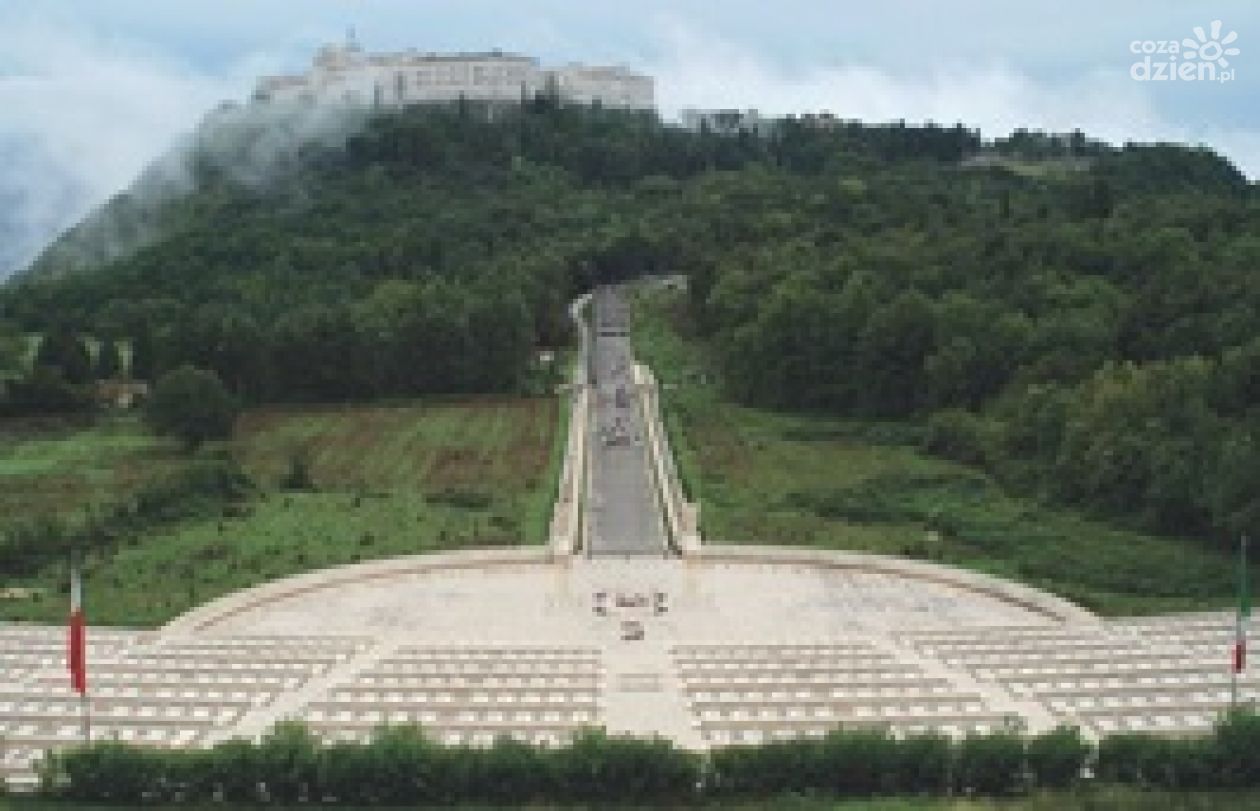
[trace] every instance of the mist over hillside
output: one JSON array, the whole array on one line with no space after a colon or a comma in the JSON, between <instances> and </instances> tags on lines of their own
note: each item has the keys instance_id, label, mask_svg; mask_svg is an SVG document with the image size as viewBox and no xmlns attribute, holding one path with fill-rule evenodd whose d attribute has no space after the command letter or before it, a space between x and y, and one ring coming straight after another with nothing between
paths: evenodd
<instances>
[{"instance_id":1,"label":"mist over hillside","mask_svg":"<svg viewBox=\"0 0 1260 811\"><path fill-rule=\"evenodd\" d=\"M193 132L179 138L171 148L145 168L127 189L96 209L45 248L16 257L18 261L9 265L11 273L52 274L91 269L128 255L164 233L172 214L180 210L178 201L196 192L203 181L212 176L244 189L263 189L297 167L301 151L309 147L332 147L342 144L347 136L360 128L368 111L345 107L275 107L224 103L205 117ZM14 224L15 230L32 238L40 229Z\"/></svg>"},{"instance_id":2,"label":"mist over hillside","mask_svg":"<svg viewBox=\"0 0 1260 811\"><path fill-rule=\"evenodd\" d=\"M0 186L0 280L26 267L65 226L66 211L75 211L76 203L89 193L80 179L51 156L35 138L10 136L0 138L0 162L10 182Z\"/></svg>"}]
</instances>

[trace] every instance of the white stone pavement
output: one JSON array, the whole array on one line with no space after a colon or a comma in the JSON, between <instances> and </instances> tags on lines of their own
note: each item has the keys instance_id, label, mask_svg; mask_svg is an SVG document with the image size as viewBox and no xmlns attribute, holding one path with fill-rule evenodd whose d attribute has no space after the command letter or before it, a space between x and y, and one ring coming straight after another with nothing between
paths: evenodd
<instances>
[{"instance_id":1,"label":"white stone pavement","mask_svg":"<svg viewBox=\"0 0 1260 811\"><path fill-rule=\"evenodd\" d=\"M583 726L601 725L615 732L663 735L691 748L822 732L835 726L882 725L900 732L931 728L957 734L1019 721L1034 731L1067 721L1097 736L1118 729L1149 729L1180 733L1205 729L1228 699L1228 614L1222 613L1102 622L1055 597L946 567L859 555L713 546L694 559L553 560L543 549L427 556L361 564L282 580L210 603L155 633L93 630L90 660L95 735L167 746L199 746L234 735L256 736L282 717L303 719L328 738L363 738L382 723L419 723L442 740L478 743L504 733L541 743L559 742ZM63 628L0 627L0 770L29 779L32 760L44 749L74 743L80 734L78 705L65 688ZM1254 676L1245 681L1248 698L1260 688Z\"/></svg>"}]
</instances>

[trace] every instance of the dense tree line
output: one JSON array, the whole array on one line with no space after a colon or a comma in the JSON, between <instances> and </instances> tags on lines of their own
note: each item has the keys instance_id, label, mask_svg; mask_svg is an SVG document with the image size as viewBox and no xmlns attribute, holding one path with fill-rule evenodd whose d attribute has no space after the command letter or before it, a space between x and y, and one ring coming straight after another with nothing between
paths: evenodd
<instances>
[{"instance_id":1,"label":"dense tree line","mask_svg":"<svg viewBox=\"0 0 1260 811\"><path fill-rule=\"evenodd\" d=\"M1249 461L1257 425L1252 367L1260 332L1260 208L1252 187L1231 164L1206 149L1167 145L1111 147L1074 132L1063 136L1019 131L988 146L965 127L867 125L823 117L785 118L767 134L686 132L647 114L565 105L543 97L521 107L429 106L374 116L345 140L297 147L267 183L242 183L218 160L193 160L197 192L153 209L163 235L92 271L70 272L58 257L84 254L73 232L30 273L0 291L0 313L29 331L56 335L63 328L130 341L132 375L147 380L184 363L212 371L242 400L316 400L512 389L528 377L533 348L567 341L566 303L591 282L661 271L689 274L691 316L732 395L751 404L881 418L930 420L933 449L988 468L1013 484L1169 531L1209 535L1243 527L1254 513L1260 473ZM147 208L126 197L115 203L132 223ZM252 128L237 138L247 153L261 136Z\"/></svg>"},{"instance_id":2,"label":"dense tree line","mask_svg":"<svg viewBox=\"0 0 1260 811\"><path fill-rule=\"evenodd\" d=\"M150 205L133 194L121 195L86 227L68 235L0 298L0 311L38 333L65 329L124 336L134 344L134 374L143 380L185 363L213 370L240 396L255 399L334 399L431 392L511 389L527 374L532 348L567 341L566 303L596 275L618 277L674 265L688 234L662 235L657 225L690 180L765 166L800 176L844 157L866 161L910 159L956 160L977 147L977 135L960 127L863 127L855 123L785 122L772 138L691 133L665 126L653 115L564 105L543 97L519 109L465 104L417 108L375 117L342 144L307 144L264 185L244 183L229 170L230 155L192 155L196 193ZM116 244L98 250L102 267L75 272L92 254L91 240L118 231L147 235L131 254L116 259ZM243 162L265 134L243 124L238 131L215 139L237 143ZM105 228L112 209L120 227Z\"/></svg>"},{"instance_id":3,"label":"dense tree line","mask_svg":"<svg viewBox=\"0 0 1260 811\"><path fill-rule=\"evenodd\" d=\"M863 196L880 198L873 208L854 209L842 234L827 234L834 224L808 225L814 236L755 246L704 266L692 277L691 310L733 395L750 403L880 418L932 417L931 449L965 462L983 465L1009 481L1100 512L1128 516L1155 530L1206 535L1240 531L1254 524L1260 471L1250 462L1257 424L1256 358L1260 345L1260 209L1242 181L1202 171L1200 153L1153 147L1133 182L1118 182L1136 150L1125 150L1091 171L1036 182L1000 171L955 175L948 184L940 171L885 175L889 188L866 187ZM1200 185L1192 190L1149 192L1145 171Z\"/></svg>"}]
</instances>

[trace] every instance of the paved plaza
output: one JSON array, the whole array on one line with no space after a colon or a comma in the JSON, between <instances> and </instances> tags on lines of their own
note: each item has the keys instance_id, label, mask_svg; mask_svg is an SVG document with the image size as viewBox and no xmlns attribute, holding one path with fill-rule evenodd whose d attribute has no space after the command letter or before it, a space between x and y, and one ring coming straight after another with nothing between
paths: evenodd
<instances>
[{"instance_id":1,"label":"paved plaza","mask_svg":"<svg viewBox=\"0 0 1260 811\"><path fill-rule=\"evenodd\" d=\"M996 594L972 581L849 568L849 564L761 562L753 551L738 559L576 559L554 563L542 552L468 562L453 554L422 566L413 559L345 568L332 576L295 578L208 605L158 632L91 629L89 655L94 736L172 747L207 745L234 735L259 735L278 720L297 717L328 739L362 739L382 724L416 723L448 743L486 743L503 734L538 743L559 743L584 726L604 726L613 732L666 735L691 748L822 733L836 726L878 726L901 732L935 729L956 735L1017 722L1034 731L1069 722L1096 736L1118 730L1205 731L1228 701L1230 616L1224 613L1107 621L1028 602L1022 593ZM11 626L0 629L0 770L27 781L40 751L80 740L80 707L64 676L64 628ZM1244 684L1244 696L1254 700L1260 688L1254 676Z\"/></svg>"},{"instance_id":2,"label":"paved plaza","mask_svg":"<svg viewBox=\"0 0 1260 811\"><path fill-rule=\"evenodd\" d=\"M1233 616L1223 612L1104 621L1059 598L1015 583L924 562L870 555L709 543L671 553L669 520L658 507L670 465L650 463L649 436L660 437L655 411L644 408L624 335L610 334L593 340L596 404L576 430L589 431L589 463L569 459L588 520L587 543L569 553L555 546L412 556L299 575L215 600L154 631L93 628L87 633L92 736L166 747L206 746L231 737L260 735L281 719L301 719L326 740L364 739L383 724L416 724L447 743L484 744L504 735L539 744L561 743L583 727L603 726L613 733L666 736L692 749L822 734L837 726L887 728L899 733L932 729L955 735L1016 725L1033 732L1072 723L1093 737L1128 729L1184 734L1206 731L1229 700ZM81 705L67 684L64 627L0 625L0 775L30 784L41 752L82 740ZM624 312L615 311L592 332L624 333ZM1260 677L1244 679L1242 697L1253 702L1260 694ZM602 306L623 307L614 295Z\"/></svg>"}]
</instances>

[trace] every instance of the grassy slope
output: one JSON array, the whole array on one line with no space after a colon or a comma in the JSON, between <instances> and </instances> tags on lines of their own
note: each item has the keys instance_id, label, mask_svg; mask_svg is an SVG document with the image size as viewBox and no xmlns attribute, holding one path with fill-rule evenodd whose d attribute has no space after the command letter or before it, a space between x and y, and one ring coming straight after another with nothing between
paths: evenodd
<instances>
[{"instance_id":1,"label":"grassy slope","mask_svg":"<svg viewBox=\"0 0 1260 811\"><path fill-rule=\"evenodd\" d=\"M558 462L558 403L554 398L422 402L384 406L259 410L244 415L231 449L261 489L239 515L202 517L163 527L128 541L115 555L89 562L88 598L91 620L101 624L155 625L219 595L291 573L360 560L429 551L542 541ZM23 498L50 511L72 512L92 500L114 497L127 489L110 483L139 480L138 469L159 476L163 467L180 464L174 448L148 438L133 420L96 428L58 432L10 442L0 472L20 479L26 495L5 505L26 514ZM57 565L29 581L0 583L41 589L42 598L0 601L0 618L59 622L64 617L64 568ZM298 450L309 455L317 492L279 492L278 479Z\"/></svg>"},{"instance_id":2,"label":"grassy slope","mask_svg":"<svg viewBox=\"0 0 1260 811\"><path fill-rule=\"evenodd\" d=\"M147 482L177 469L183 462L175 443L158 439L142 430L134 416L111 416L77 429L59 421L20 420L0 421L0 532L9 519L27 520L42 517L56 518L73 524L88 511L115 503L136 491Z\"/></svg>"},{"instance_id":3,"label":"grassy slope","mask_svg":"<svg viewBox=\"0 0 1260 811\"><path fill-rule=\"evenodd\" d=\"M733 405L720 396L700 344L683 336L680 294L658 290L640 295L635 348L666 384L662 402L686 487L699 497L705 538L727 542L770 543L900 554L929 558L1021 580L1058 593L1105 614L1144 613L1228 606L1232 600L1235 577L1231 558L1196 541L1161 537L1132 532L1009 495L982 473L922 454L916 449L917 427L775 413Z\"/></svg>"}]
</instances>

